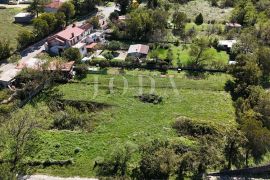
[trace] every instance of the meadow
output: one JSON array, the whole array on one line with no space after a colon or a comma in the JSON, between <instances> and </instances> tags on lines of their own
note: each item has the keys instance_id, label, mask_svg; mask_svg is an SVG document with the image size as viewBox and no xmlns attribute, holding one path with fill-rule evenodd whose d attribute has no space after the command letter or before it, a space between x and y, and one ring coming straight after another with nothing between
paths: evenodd
<instances>
[{"instance_id":1,"label":"meadow","mask_svg":"<svg viewBox=\"0 0 270 180\"><path fill-rule=\"evenodd\" d=\"M190 60L189 50L190 51L189 45L182 45L180 46L171 46L170 48L166 49L158 47L155 49L151 50L147 57L151 58L153 55L157 55L157 57L163 60L167 58L167 56L169 49L171 49L173 60L172 62L173 66L178 66L179 63L185 66L187 65ZM208 64L210 64L214 62L218 62L220 64L224 66L228 64L229 59L229 55L224 51L222 51L218 52L217 50L213 48L209 48L205 53L210 54L213 59L209 59L207 63Z\"/></svg>"},{"instance_id":2,"label":"meadow","mask_svg":"<svg viewBox=\"0 0 270 180\"><path fill-rule=\"evenodd\" d=\"M41 142L39 146L40 151L32 158L36 160L60 160L73 159L74 164L66 167L54 166L37 169L36 173L41 173L62 176L84 176L91 177L95 176L95 171L93 167L95 160L101 159L111 153L118 147L130 143L136 147L149 142L155 139L165 139L171 141L175 141L190 145L195 144L194 140L184 137L178 137L175 132L171 127L172 123L180 116L190 117L195 121L202 121L207 122L217 127L222 131L224 131L235 125L234 116L234 110L229 94L223 91L224 84L230 77L224 74L208 75L203 79L190 79L183 73L168 72L167 77L163 77L159 72L141 71L136 70L132 71L125 71L125 74L119 74L117 69L110 69L108 75L88 75L85 79L54 87L62 94L64 99L73 100L83 100L107 104L111 106L96 112L89 112L93 128L88 131L79 130L73 131L65 130L45 129L39 132ZM42 94L31 103L24 107L25 110L37 111L41 112L48 128L52 122L51 113L44 102L44 94ZM163 97L163 102L156 105L139 101L136 96L142 92L149 93L154 80L155 84L154 92ZM132 159L130 166L135 167L139 158L136 152ZM75 149L80 149L80 153L75 153ZM129 84L124 86L125 81Z\"/></svg>"},{"instance_id":3,"label":"meadow","mask_svg":"<svg viewBox=\"0 0 270 180\"><path fill-rule=\"evenodd\" d=\"M17 42L16 38L18 34L21 30L27 30L31 31L32 30L32 26L28 25L23 25L14 23L14 16L18 13L23 11L23 9L21 8L9 8L5 9L0 9L0 39L5 39L9 40L12 48L16 49L17 47Z\"/></svg>"}]
</instances>

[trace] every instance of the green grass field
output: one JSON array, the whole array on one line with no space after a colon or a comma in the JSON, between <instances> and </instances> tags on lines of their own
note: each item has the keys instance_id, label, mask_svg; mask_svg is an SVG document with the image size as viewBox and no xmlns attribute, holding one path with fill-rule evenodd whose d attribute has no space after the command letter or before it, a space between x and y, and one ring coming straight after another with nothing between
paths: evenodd
<instances>
[{"instance_id":1,"label":"green grass field","mask_svg":"<svg viewBox=\"0 0 270 180\"><path fill-rule=\"evenodd\" d=\"M173 55L173 62L172 62L174 66L177 66L179 59L181 63L182 64L186 66L190 59L189 51L189 47L187 45L184 49L184 46L178 46L180 47L174 46L171 47L171 48ZM225 52L223 51L219 52L214 49L215 48L209 48L206 53L212 54L213 59L209 60L209 63L215 61L215 62L219 62L222 65L227 65L229 60L229 55ZM158 54L158 58L163 59L163 60L167 58L168 49L159 48L152 50L148 55L149 59L153 54Z\"/></svg>"},{"instance_id":2,"label":"green grass field","mask_svg":"<svg viewBox=\"0 0 270 180\"><path fill-rule=\"evenodd\" d=\"M10 41L11 45L11 47L16 48L17 46L17 42L16 38L18 34L19 31L24 30L32 30L32 27L30 26L23 25L14 23L14 16L18 13L23 11L23 9L19 8L10 8L6 9L0 9L0 39L6 39Z\"/></svg>"},{"instance_id":3,"label":"green grass field","mask_svg":"<svg viewBox=\"0 0 270 180\"><path fill-rule=\"evenodd\" d=\"M92 112L90 121L93 121L95 126L91 132L73 131L44 130L40 132L41 143L40 146L41 151L33 158L39 160L53 159L54 160L74 159L75 164L70 166L64 167L54 166L46 168L37 169L37 173L42 173L63 176L85 176L92 177L96 175L93 169L94 160L111 152L117 147L128 142L132 143L138 146L155 139L167 139L171 141L180 141L187 144L192 144L193 141L185 137L177 137L176 132L171 128L171 124L175 121L177 117L186 116L199 121L205 121L217 126L222 131L235 125L234 116L234 111L230 95L223 91L224 82L230 77L224 74L212 75L208 75L206 79L195 80L187 78L183 73L178 74L174 72L170 72L167 78L161 77L159 72L139 71L127 71L124 76L128 83L128 88L123 88L123 76L119 75L89 75L84 79L75 83L70 83L57 86L57 88L63 94L65 99L76 100L85 100L108 104L112 107L96 112ZM155 81L155 92L165 99L161 104L155 105L141 102L135 96L140 92L139 75L143 75L143 92L150 92L151 76ZM50 113L41 98L36 98L35 103L31 103L26 106L25 110L30 109L41 112L46 119L47 125L51 124ZM138 154L135 154L130 165L135 166L138 159ZM109 83L114 79L113 93L109 93ZM171 83L170 79L173 79L177 89L173 89ZM73 152L76 148L80 148L81 152L77 154ZM116 69L111 69L107 72L115 73ZM95 88L99 90L95 96ZM61 147L56 147L57 143Z\"/></svg>"}]
</instances>

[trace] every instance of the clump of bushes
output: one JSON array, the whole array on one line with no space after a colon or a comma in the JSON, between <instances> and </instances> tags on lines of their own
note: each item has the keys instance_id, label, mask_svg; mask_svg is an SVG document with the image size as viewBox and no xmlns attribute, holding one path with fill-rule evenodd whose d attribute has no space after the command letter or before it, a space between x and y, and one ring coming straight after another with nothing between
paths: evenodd
<instances>
[{"instance_id":1,"label":"clump of bushes","mask_svg":"<svg viewBox=\"0 0 270 180\"><path fill-rule=\"evenodd\" d=\"M197 137L208 135L216 135L218 134L216 129L212 126L203 122L197 122L185 117L181 117L174 123L172 127L180 134L182 135L186 135L190 136Z\"/></svg>"},{"instance_id":2,"label":"clump of bushes","mask_svg":"<svg viewBox=\"0 0 270 180\"><path fill-rule=\"evenodd\" d=\"M47 167L55 165L61 166L65 166L70 165L74 163L72 159L64 160L48 160L50 159L43 161L33 161L28 163L28 165L33 166L38 166L42 165L43 167Z\"/></svg>"},{"instance_id":3,"label":"clump of bushes","mask_svg":"<svg viewBox=\"0 0 270 180\"><path fill-rule=\"evenodd\" d=\"M162 97L155 94L143 94L139 96L138 95L139 100L145 103L148 103L157 104L161 103L163 99Z\"/></svg>"}]
</instances>

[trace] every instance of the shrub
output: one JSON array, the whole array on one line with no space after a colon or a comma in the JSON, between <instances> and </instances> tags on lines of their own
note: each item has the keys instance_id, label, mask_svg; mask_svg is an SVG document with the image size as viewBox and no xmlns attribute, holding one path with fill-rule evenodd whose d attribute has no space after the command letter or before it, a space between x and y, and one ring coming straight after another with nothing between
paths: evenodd
<instances>
[{"instance_id":1,"label":"shrub","mask_svg":"<svg viewBox=\"0 0 270 180\"><path fill-rule=\"evenodd\" d=\"M107 48L112 51L115 51L120 49L121 47L121 43L118 41L112 41L108 44Z\"/></svg>"},{"instance_id":2,"label":"shrub","mask_svg":"<svg viewBox=\"0 0 270 180\"><path fill-rule=\"evenodd\" d=\"M76 63L80 63L82 58L80 53L79 49L75 48L69 48L67 49L63 52L62 56L69 61L76 61Z\"/></svg>"},{"instance_id":3,"label":"shrub","mask_svg":"<svg viewBox=\"0 0 270 180\"><path fill-rule=\"evenodd\" d=\"M181 117L174 123L172 127L180 134L183 135L187 135L196 137L208 135L213 135L217 134L217 130L212 126L208 124L201 122L196 122L190 119L185 117Z\"/></svg>"},{"instance_id":4,"label":"shrub","mask_svg":"<svg viewBox=\"0 0 270 180\"><path fill-rule=\"evenodd\" d=\"M26 30L22 31L20 31L17 38L18 43L18 47L19 49L27 47L29 45L34 42L35 38L35 37L33 33Z\"/></svg>"},{"instance_id":5,"label":"shrub","mask_svg":"<svg viewBox=\"0 0 270 180\"><path fill-rule=\"evenodd\" d=\"M177 163L177 156L174 151L174 150L169 147L169 144L170 143L156 140L149 145L149 142L148 144L141 147L141 155L142 157L140 163L139 161L139 166L137 169L133 170L133 176L135 176L135 179L169 179L170 174L173 172Z\"/></svg>"},{"instance_id":6,"label":"shrub","mask_svg":"<svg viewBox=\"0 0 270 180\"><path fill-rule=\"evenodd\" d=\"M74 151L75 154L79 153L81 150L79 147L76 147Z\"/></svg>"},{"instance_id":7,"label":"shrub","mask_svg":"<svg viewBox=\"0 0 270 180\"><path fill-rule=\"evenodd\" d=\"M82 79L86 77L88 72L88 66L84 64L80 64L78 65L74 68L74 69L76 73L76 77L79 79Z\"/></svg>"},{"instance_id":8,"label":"shrub","mask_svg":"<svg viewBox=\"0 0 270 180\"><path fill-rule=\"evenodd\" d=\"M113 52L107 52L103 54L103 57L107 59L108 60L112 60L114 57L112 53Z\"/></svg>"},{"instance_id":9,"label":"shrub","mask_svg":"<svg viewBox=\"0 0 270 180\"><path fill-rule=\"evenodd\" d=\"M85 116L82 114L77 110L73 108L69 107L70 108L66 108L66 111L64 111L57 113L53 122L53 127L51 128L55 128L61 130L65 129L74 130L77 128L83 128L86 124L87 116Z\"/></svg>"},{"instance_id":10,"label":"shrub","mask_svg":"<svg viewBox=\"0 0 270 180\"><path fill-rule=\"evenodd\" d=\"M160 96L153 94L143 94L139 96L138 96L140 100L141 101L145 103L149 103L158 104L162 102L163 98Z\"/></svg>"},{"instance_id":11,"label":"shrub","mask_svg":"<svg viewBox=\"0 0 270 180\"><path fill-rule=\"evenodd\" d=\"M10 42L6 40L0 40L0 60L2 60L8 58L11 54Z\"/></svg>"}]
</instances>

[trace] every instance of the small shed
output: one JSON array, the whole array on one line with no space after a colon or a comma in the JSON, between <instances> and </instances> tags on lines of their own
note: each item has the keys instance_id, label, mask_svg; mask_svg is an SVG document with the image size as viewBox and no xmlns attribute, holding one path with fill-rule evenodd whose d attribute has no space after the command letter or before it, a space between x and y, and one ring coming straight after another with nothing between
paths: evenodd
<instances>
[{"instance_id":1,"label":"small shed","mask_svg":"<svg viewBox=\"0 0 270 180\"><path fill-rule=\"evenodd\" d=\"M134 44L136 45L131 45L129 48L128 52L128 56L131 56L139 58L145 58L147 55L149 51L149 46L141 44Z\"/></svg>"},{"instance_id":2,"label":"small shed","mask_svg":"<svg viewBox=\"0 0 270 180\"><path fill-rule=\"evenodd\" d=\"M218 44L218 48L222 50L230 51L235 43L237 43L237 41L235 40L220 40Z\"/></svg>"},{"instance_id":3,"label":"small shed","mask_svg":"<svg viewBox=\"0 0 270 180\"><path fill-rule=\"evenodd\" d=\"M14 16L16 24L17 23L30 23L31 21L35 16L33 14L29 13L28 13L20 12L22 13L18 13L18 14Z\"/></svg>"}]
</instances>

